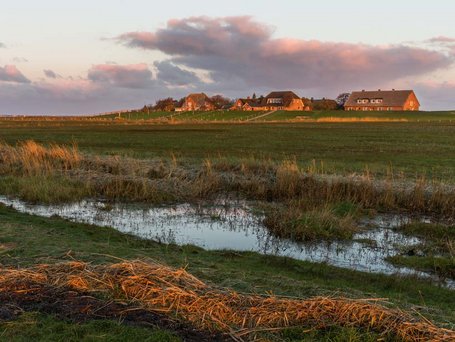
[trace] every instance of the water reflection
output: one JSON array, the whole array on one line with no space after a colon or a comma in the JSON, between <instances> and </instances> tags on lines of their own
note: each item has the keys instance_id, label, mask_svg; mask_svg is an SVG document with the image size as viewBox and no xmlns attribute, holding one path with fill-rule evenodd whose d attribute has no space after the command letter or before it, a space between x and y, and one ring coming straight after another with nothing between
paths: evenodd
<instances>
[{"instance_id":1,"label":"water reflection","mask_svg":"<svg viewBox=\"0 0 455 342\"><path fill-rule=\"evenodd\" d=\"M153 208L134 205L106 205L100 202L88 201L63 205L30 205L18 200L13 200L0 196L0 202L11 206L19 211L47 217L56 215L73 221L112 227L122 232L165 243L174 243L179 245L192 244L208 250L218 250L225 249L239 251L253 251L271 255L275 255L316 262L325 262L332 265L362 271L389 274L414 274L424 277L432 277L428 274L403 267L395 267L384 259L400 252L399 246L413 246L420 242L417 238L407 237L391 229L406 222L409 218L386 215L372 219L365 219L360 224L368 229L355 235L353 241L325 243L299 243L286 239L277 238L269 234L262 224L262 216L253 214L245 202L235 202L219 201L214 204L194 206L187 204ZM449 281L445 285L455 288L455 282Z\"/></svg>"}]
</instances>

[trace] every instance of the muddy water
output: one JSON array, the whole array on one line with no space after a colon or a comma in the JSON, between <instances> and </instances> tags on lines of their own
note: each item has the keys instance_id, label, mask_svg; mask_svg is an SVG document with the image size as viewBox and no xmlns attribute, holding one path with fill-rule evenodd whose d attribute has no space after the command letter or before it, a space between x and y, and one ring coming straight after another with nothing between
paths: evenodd
<instances>
[{"instance_id":1,"label":"muddy water","mask_svg":"<svg viewBox=\"0 0 455 342\"><path fill-rule=\"evenodd\" d=\"M122 232L165 243L174 243L179 245L192 244L208 250L218 250L223 249L239 251L254 251L264 254L275 255L316 262L323 262L340 267L369 272L389 274L413 274L428 278L429 274L402 267L395 267L384 259L399 253L398 246L403 245L411 247L419 243L419 239L407 237L391 229L403 223L408 219L391 215L385 215L372 219L365 219L360 224L368 229L355 235L353 241L311 244L296 242L271 236L262 224L262 217L253 214L246 204L241 202L221 202L207 206L202 205L196 206L186 204L162 207L151 207L115 204L111 207L100 202L91 201L62 205L30 205L21 201L0 197L0 202L10 206L21 212L48 217L56 215L72 221L112 227ZM444 285L455 288L455 282L444 281Z\"/></svg>"}]
</instances>

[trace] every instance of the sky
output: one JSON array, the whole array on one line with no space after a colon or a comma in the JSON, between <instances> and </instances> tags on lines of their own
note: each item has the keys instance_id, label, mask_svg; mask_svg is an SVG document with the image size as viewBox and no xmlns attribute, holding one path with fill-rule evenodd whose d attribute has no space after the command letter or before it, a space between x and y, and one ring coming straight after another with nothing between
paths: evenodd
<instances>
[{"instance_id":1,"label":"sky","mask_svg":"<svg viewBox=\"0 0 455 342\"><path fill-rule=\"evenodd\" d=\"M375 2L350 0L340 1L319 0L310 2L295 0L270 1L266 0L220 1L196 0L190 1L94 0L64 1L0 0L0 114L49 114L54 115L89 114L137 108L168 96L179 98L191 92L205 92L209 95L222 94L231 98L245 97L254 93L264 95L273 90L293 90L302 97L335 98L339 93L365 89L414 89L424 110L455 110L455 25L453 21L455 2L446 0L420 1L399 0Z\"/></svg>"}]
</instances>

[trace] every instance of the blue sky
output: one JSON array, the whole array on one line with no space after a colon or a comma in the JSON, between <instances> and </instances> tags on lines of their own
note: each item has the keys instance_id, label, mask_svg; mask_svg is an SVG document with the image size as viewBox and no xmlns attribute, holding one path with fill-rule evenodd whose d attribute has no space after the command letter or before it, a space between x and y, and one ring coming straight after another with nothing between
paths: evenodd
<instances>
[{"instance_id":1,"label":"blue sky","mask_svg":"<svg viewBox=\"0 0 455 342\"><path fill-rule=\"evenodd\" d=\"M289 88L295 89L302 96L336 96L338 92L366 87L416 88L425 109L454 109L455 69L453 62L455 55L455 26L453 22L455 2L438 0L422 3L414 1L384 1L380 2L348 1L243 1L232 0L228 2L200 1L77 1L16 1L3 3L0 14L0 113L62 113L75 114L142 106L166 95L180 96L189 91L203 90L212 93L224 93L231 97L242 96L253 91L260 92L287 86L283 81L274 83L272 78L262 77L257 72L248 74L249 79L243 79L225 67L230 62L233 70L256 68L255 59L267 55L267 61L259 64L263 72L277 70L283 75L300 74L300 79L289 82ZM215 58L212 50L203 55L200 50L187 54L169 47L178 34L182 34L179 27L167 24L172 19L180 20L179 25L186 25L185 37L194 37L193 32L188 36L191 27L198 27L198 37L205 37L218 18L252 16L250 21L240 23L228 21L218 28L236 32L240 28L260 25L262 45L281 47L281 52L301 61L293 66L294 70L273 64L287 62L269 54L271 47L255 54L252 50L248 60L227 50ZM381 64L370 78L367 70L360 70L358 76L351 79L346 70L346 53L374 68L370 62L390 64L390 68ZM142 32L156 33L160 31L170 40L151 44L142 42L133 44L127 33ZM320 58L331 74L341 76L334 78L318 69L318 64L305 62L312 58ZM444 60L426 52L436 52L448 58ZM192 84L177 80L180 74L185 80L195 80ZM194 22L190 17L202 17L208 20ZM337 58L341 58L340 70L336 70ZM371 79L388 74L376 83ZM405 48L420 49L424 51L409 51ZM139 77L140 82L133 82L132 77ZM29 103L24 103L24 97L29 98ZM159 79L160 67L162 76L167 78ZM168 64L155 64L164 60ZM153 81L144 81L149 76ZM266 30L270 36L264 37ZM310 51L309 42L314 49Z\"/></svg>"}]
</instances>

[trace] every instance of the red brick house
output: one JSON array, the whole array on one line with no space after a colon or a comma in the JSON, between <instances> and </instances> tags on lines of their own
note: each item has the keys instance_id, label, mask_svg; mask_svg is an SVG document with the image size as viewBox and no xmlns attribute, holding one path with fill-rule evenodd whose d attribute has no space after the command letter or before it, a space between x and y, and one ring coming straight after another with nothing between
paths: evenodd
<instances>
[{"instance_id":1,"label":"red brick house","mask_svg":"<svg viewBox=\"0 0 455 342\"><path fill-rule=\"evenodd\" d=\"M344 106L346 111L418 111L420 108L420 104L413 90L393 90L387 91L380 90L376 91L358 91L351 94Z\"/></svg>"},{"instance_id":2,"label":"red brick house","mask_svg":"<svg viewBox=\"0 0 455 342\"><path fill-rule=\"evenodd\" d=\"M216 110L215 106L208 96L204 93L194 93L187 96L182 107L177 110L180 111L207 111Z\"/></svg>"}]
</instances>

